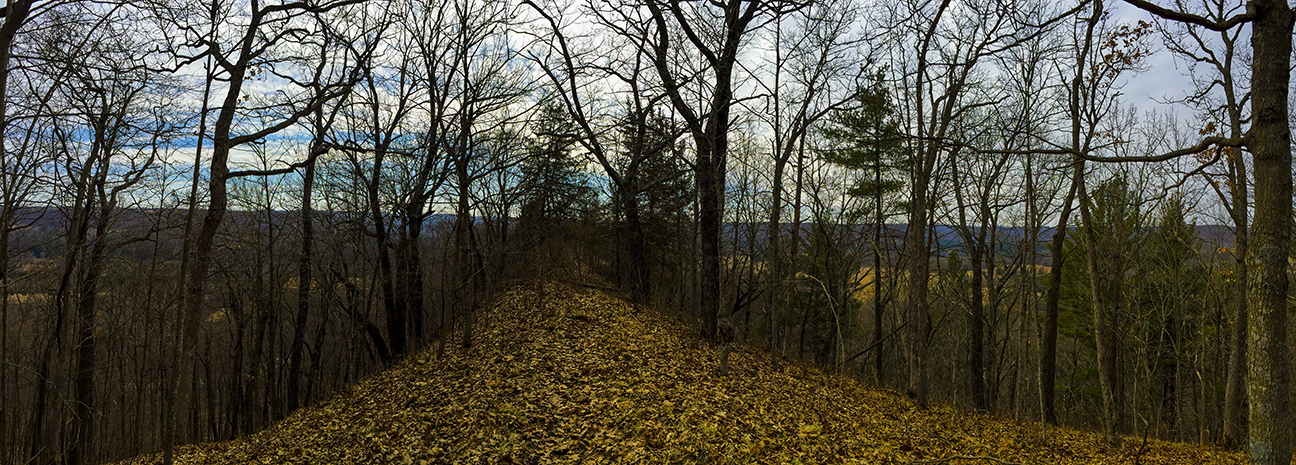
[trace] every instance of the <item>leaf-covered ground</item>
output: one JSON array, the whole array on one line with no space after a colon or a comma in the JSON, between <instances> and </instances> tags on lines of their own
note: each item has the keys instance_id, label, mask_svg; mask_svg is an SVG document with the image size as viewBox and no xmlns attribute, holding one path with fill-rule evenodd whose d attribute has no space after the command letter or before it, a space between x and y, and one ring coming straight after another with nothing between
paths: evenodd
<instances>
[{"instance_id":1,"label":"leaf-covered ground","mask_svg":"<svg viewBox=\"0 0 1296 465\"><path fill-rule=\"evenodd\" d=\"M451 349L438 361L431 352L411 356L397 367L362 382L322 405L301 410L267 431L234 441L179 448L179 463L258 463L535 464L546 463L860 463L1041 464L1100 463L1189 464L1244 463L1243 454L1202 447L1129 438L1119 447L1108 447L1100 435L991 418L946 407L915 409L908 399L798 366L771 367L767 356L740 347L732 354L732 370L726 377L715 373L717 350L693 337L690 327L672 318L632 306L604 292L551 283L518 287L496 299L476 345L468 350ZM148 464L161 462L156 453L125 463Z\"/></svg>"}]
</instances>

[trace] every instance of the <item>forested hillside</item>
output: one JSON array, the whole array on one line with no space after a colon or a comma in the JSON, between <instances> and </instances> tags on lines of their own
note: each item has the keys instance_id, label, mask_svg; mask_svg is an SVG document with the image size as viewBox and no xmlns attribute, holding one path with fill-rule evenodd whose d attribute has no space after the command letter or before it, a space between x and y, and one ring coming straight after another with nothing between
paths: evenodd
<instances>
[{"instance_id":1,"label":"forested hillside","mask_svg":"<svg viewBox=\"0 0 1296 465\"><path fill-rule=\"evenodd\" d=\"M732 352L728 374L717 373L715 347L696 336L697 327L600 291L556 282L538 282L512 288L483 307L479 342L469 349L449 349L438 357L433 349L415 354L389 371L370 377L316 407L305 408L262 432L234 441L181 447L176 462L200 464L363 463L709 463L732 464L838 463L889 464L899 463L1204 464L1244 463L1244 454L1126 436L1113 446L1098 434L973 414L946 406L921 410L901 394L872 390L855 381L795 363L772 366L769 354L741 346ZM159 453L121 463L132 465L160 463Z\"/></svg>"},{"instance_id":2,"label":"forested hillside","mask_svg":"<svg viewBox=\"0 0 1296 465\"><path fill-rule=\"evenodd\" d=\"M523 370L491 357L506 344L529 344L536 328L504 325L489 301L517 284L565 275L601 281L642 308L671 315L632 324L645 351L680 347L681 358L658 359L628 348L604 347L649 369L633 382L654 388L605 397L637 402L675 391L729 399L766 384L824 400L756 410L723 402L699 411L695 429L662 426L658 460L788 459L813 436L833 436L814 462L884 454L899 462L981 452L959 435L982 428L1015 438L1007 461L1052 457L1066 428L1095 431L1113 444L1106 457L1132 457L1121 436L1183 442L1244 452L1256 465L1289 464L1293 432L1289 316L1292 251L1292 5L1282 0L152 0L8 0L0 15L0 463L82 465L156 454L169 465L186 444L232 441L324 411L305 407L372 401L338 394L414 370L442 401L393 416L474 407L480 386L461 383L468 366ZM920 417L932 444L896 443L917 427L869 430L871 398L883 415ZM538 317L537 321L615 330L608 320ZM576 397L575 383L535 374L537 383ZM443 453L468 450L477 436L449 436ZM643 422L678 421L643 410L615 410ZM498 405L497 415L525 416L524 405ZM826 405L849 412L809 422ZM644 442L627 425L597 424ZM502 455L510 435L481 450Z\"/></svg>"}]
</instances>

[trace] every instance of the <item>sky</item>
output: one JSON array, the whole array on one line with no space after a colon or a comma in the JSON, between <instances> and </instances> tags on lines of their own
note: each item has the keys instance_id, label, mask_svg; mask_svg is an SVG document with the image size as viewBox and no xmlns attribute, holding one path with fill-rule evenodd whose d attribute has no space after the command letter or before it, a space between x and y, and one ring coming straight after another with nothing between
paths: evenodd
<instances>
[{"instance_id":1,"label":"sky","mask_svg":"<svg viewBox=\"0 0 1296 465\"><path fill-rule=\"evenodd\" d=\"M1193 114L1181 105L1162 103L1166 101L1182 97L1192 87L1187 68L1162 47L1159 35L1154 35L1151 39L1154 46L1154 53L1148 60L1148 71L1129 77L1122 91L1125 95L1125 102L1138 108L1140 114L1152 111L1177 113L1180 121L1192 121ZM1112 2L1113 18L1123 22L1152 21L1151 15L1123 2ZM247 93L271 93L282 87L284 83L271 79L249 81ZM251 151L242 146L233 156L235 164L246 163L254 158ZM290 150L286 151L274 150L279 154L271 158L281 158L287 161L297 161L299 154ZM303 137L299 129L293 128L280 135L281 138ZM176 154L178 159L193 158L186 151Z\"/></svg>"},{"instance_id":2,"label":"sky","mask_svg":"<svg viewBox=\"0 0 1296 465\"><path fill-rule=\"evenodd\" d=\"M1130 78L1124 90L1129 102L1145 111L1154 109L1158 111L1174 110L1176 106L1158 103L1159 101L1181 97L1192 87L1187 68L1178 63L1171 54L1161 45L1159 37L1154 37L1155 51L1149 62L1149 71ZM1153 18L1149 13L1123 2L1113 4L1113 17L1133 24L1140 20L1152 22Z\"/></svg>"}]
</instances>

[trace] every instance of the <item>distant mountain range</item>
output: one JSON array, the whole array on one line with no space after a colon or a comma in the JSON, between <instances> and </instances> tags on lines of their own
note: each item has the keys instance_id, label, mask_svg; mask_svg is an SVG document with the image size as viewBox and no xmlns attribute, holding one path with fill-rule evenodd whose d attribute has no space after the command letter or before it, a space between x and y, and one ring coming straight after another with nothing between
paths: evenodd
<instances>
[{"instance_id":1,"label":"distant mountain range","mask_svg":"<svg viewBox=\"0 0 1296 465\"><path fill-rule=\"evenodd\" d=\"M24 208L16 215L19 228L12 235L12 250L25 252L31 256L40 258L60 254L64 246L61 237L69 224L68 211L50 206L50 208ZM151 228L178 228L183 224L185 211L177 209L131 209L119 211L115 228L119 231L146 231ZM734 238L739 250L762 249L767 236L765 229L767 223L730 223L724 227L729 237ZM1202 247L1232 248L1234 240L1232 227L1223 225L1199 225L1195 227ZM953 226L936 224L931 231L935 238L934 248L938 257L947 257L950 251L963 249L963 240ZM996 227L1001 255L1016 255L1027 230L1021 227ZM887 249L898 252L903 246L903 239L907 228L907 224L887 224L884 234L888 243ZM1049 263L1048 245L1056 229L1050 227L1039 230L1037 255L1042 266ZM829 227L839 232L844 228L853 230L858 236L866 239L872 235L872 226L867 224L834 224ZM227 223L252 220L257 222L265 212L231 211L227 217ZM427 226L455 220L453 214L431 214L426 221ZM276 210L272 214L281 221L293 221L297 211ZM815 226L806 222L802 227L802 238L809 238ZM784 234L791 234L793 226L784 224ZM128 255L138 258L134 253Z\"/></svg>"},{"instance_id":2,"label":"distant mountain range","mask_svg":"<svg viewBox=\"0 0 1296 465\"><path fill-rule=\"evenodd\" d=\"M955 227L948 225L934 225L930 231L936 241L933 245L934 253L937 257L946 258L950 252L964 249L964 241ZM1216 249L1233 247L1234 233L1231 227L1223 225L1197 225L1196 230L1201 246ZM1000 255L1015 256L1028 232L1024 227L997 227L997 232ZM1040 229L1038 236L1036 255L1040 265L1050 265L1049 245L1056 231L1055 226ZM890 244L887 249L893 251L901 250L907 229L907 224L887 224L884 239ZM747 232L752 225L745 223L730 223L726 225L729 235L737 234L739 249L749 249L746 236L753 236ZM836 225L831 226L837 228L847 227L854 228L856 233L866 238L872 235L872 225L865 224L848 226ZM754 238L757 242L757 250L765 239L764 229L767 223L756 223ZM809 237L814 227L812 224L802 224L802 237ZM793 226L784 224L784 234L791 234ZM1068 231L1075 232L1074 226Z\"/></svg>"}]
</instances>

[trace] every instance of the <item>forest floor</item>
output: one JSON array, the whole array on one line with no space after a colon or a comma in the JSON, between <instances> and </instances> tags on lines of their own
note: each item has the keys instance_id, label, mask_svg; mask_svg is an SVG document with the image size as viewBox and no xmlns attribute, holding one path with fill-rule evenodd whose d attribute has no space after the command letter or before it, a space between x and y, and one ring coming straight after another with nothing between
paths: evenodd
<instances>
[{"instance_id":1,"label":"forest floor","mask_svg":"<svg viewBox=\"0 0 1296 465\"><path fill-rule=\"evenodd\" d=\"M1000 419L943 406L918 409L908 398L795 364L773 368L767 355L744 346L734 348L728 375L716 373L718 350L694 336L693 325L629 303L607 292L551 282L523 285L495 298L472 348L449 347L439 360L432 349L409 357L392 369L366 379L320 405L302 409L268 430L234 441L178 447L178 463L447 464L620 463L682 463L1051 464L1094 463L1188 464L1245 463L1244 453L1130 437L1111 447L1099 434ZM122 463L160 464L160 453Z\"/></svg>"}]
</instances>

